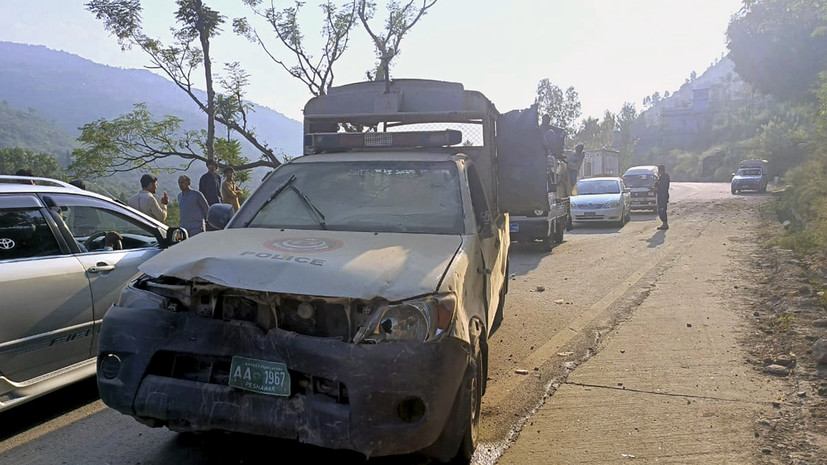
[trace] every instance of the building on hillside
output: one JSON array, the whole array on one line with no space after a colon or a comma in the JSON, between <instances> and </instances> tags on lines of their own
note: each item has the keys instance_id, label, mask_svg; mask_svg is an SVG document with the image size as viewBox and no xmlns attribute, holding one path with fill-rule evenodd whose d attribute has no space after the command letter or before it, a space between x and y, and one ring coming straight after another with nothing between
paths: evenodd
<instances>
[{"instance_id":1,"label":"building on hillside","mask_svg":"<svg viewBox=\"0 0 827 465\"><path fill-rule=\"evenodd\" d=\"M730 127L738 109L749 104L751 95L748 85L736 74L732 60L723 59L706 70L703 75L686 83L668 97L659 100L641 113L640 117L632 129L632 135L636 143L633 159L644 157L637 161L648 162L645 156L655 149L661 153L676 149L701 153L717 142L717 138Z\"/></svg>"}]
</instances>

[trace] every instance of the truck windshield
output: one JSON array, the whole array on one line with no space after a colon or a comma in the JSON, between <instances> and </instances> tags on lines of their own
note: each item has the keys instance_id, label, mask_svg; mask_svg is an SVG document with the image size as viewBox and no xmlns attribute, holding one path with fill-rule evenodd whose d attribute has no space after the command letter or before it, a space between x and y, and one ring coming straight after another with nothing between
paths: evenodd
<instances>
[{"instance_id":1,"label":"truck windshield","mask_svg":"<svg viewBox=\"0 0 827 465\"><path fill-rule=\"evenodd\" d=\"M268 201L244 223L246 227L266 228L321 229L350 231L449 234L461 234L464 229L463 212L456 165L450 162L373 161L369 162L339 162L301 163L283 166L266 182L273 190ZM286 184L290 186L273 195L279 187Z\"/></svg>"},{"instance_id":2,"label":"truck windshield","mask_svg":"<svg viewBox=\"0 0 827 465\"><path fill-rule=\"evenodd\" d=\"M655 180L653 174L628 174L623 176L624 183L629 187L650 187L654 186Z\"/></svg>"}]
</instances>

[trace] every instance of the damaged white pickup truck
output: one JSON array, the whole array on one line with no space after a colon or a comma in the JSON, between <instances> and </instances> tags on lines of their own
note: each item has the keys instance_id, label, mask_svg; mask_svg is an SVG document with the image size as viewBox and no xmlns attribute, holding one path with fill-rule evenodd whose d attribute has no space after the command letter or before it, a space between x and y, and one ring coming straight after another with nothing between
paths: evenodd
<instances>
[{"instance_id":1,"label":"damaged white pickup truck","mask_svg":"<svg viewBox=\"0 0 827 465\"><path fill-rule=\"evenodd\" d=\"M305 155L275 169L232 219L220 220L224 207L213 205L209 220L223 230L200 234L173 247L141 266L144 275L129 285L103 319L99 345L98 386L104 403L151 426L165 426L174 431L220 430L294 439L323 447L355 450L370 456L423 452L439 460L469 460L473 453L487 370L488 339L501 320L507 285L509 237L507 209L501 205L495 132L500 116L483 94L464 90L461 84L403 79L392 83L368 82L331 89L328 95L312 99L305 108ZM546 201L545 184L541 184L538 202ZM440 123L437 129L423 130L422 125Z\"/></svg>"}]
</instances>

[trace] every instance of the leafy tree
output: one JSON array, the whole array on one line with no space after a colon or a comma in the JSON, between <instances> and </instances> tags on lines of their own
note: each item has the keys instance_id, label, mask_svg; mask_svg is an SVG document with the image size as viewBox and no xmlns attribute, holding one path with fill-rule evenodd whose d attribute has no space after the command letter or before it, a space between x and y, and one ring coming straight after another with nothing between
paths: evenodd
<instances>
[{"instance_id":1,"label":"leafy tree","mask_svg":"<svg viewBox=\"0 0 827 465\"><path fill-rule=\"evenodd\" d=\"M15 148L8 147L4 148L0 148L0 174L6 174L13 175L18 169L30 169L35 176L62 179L65 175L54 156L43 153L38 153L20 148L14 147Z\"/></svg>"},{"instance_id":2,"label":"leafy tree","mask_svg":"<svg viewBox=\"0 0 827 465\"><path fill-rule=\"evenodd\" d=\"M73 165L73 170L80 173L109 173L145 167L162 159L177 157L191 163L196 160L216 160L216 122L224 126L228 142L235 133L250 143L262 154L259 160L251 162L239 157L233 160L238 171L260 166L278 166L280 162L271 148L256 138L253 128L248 127L246 115L250 108L244 101L244 89L248 77L237 63L226 63L226 76L218 79L225 93L217 93L215 89L210 42L220 34L225 17L199 0L176 0L175 18L179 27L173 30L174 44L168 45L143 33L141 22L141 0L92 0L85 6L103 22L106 30L116 37L123 50L136 46L150 58L149 68L161 71L206 114L206 130L180 132L180 119L169 115L158 121L143 107L136 107L135 111L111 121L101 120L85 125L80 140L89 145L75 152L78 161ZM206 96L204 100L195 89L197 83L195 73L202 65ZM140 163L139 158L146 158L148 162ZM103 134L108 130L116 131L111 134ZM219 160L225 164L229 160Z\"/></svg>"},{"instance_id":3,"label":"leafy tree","mask_svg":"<svg viewBox=\"0 0 827 465\"><path fill-rule=\"evenodd\" d=\"M379 62L373 77L377 80L389 79L390 62L401 53L400 46L401 40L418 21L426 14L427 10L435 4L437 0L422 0L422 4L418 7L414 6L415 0L411 0L403 5L397 0L391 0L387 5L388 15L385 21L385 27L384 34L377 34L370 26L370 21L374 18L376 10L376 3L371 0L359 0L358 11L359 18L374 44ZM371 77L370 71L367 76Z\"/></svg>"},{"instance_id":4,"label":"leafy tree","mask_svg":"<svg viewBox=\"0 0 827 465\"><path fill-rule=\"evenodd\" d=\"M760 91L784 98L806 99L818 82L818 73L827 69L827 36L823 32L827 26L827 9L820 0L748 0L730 23L727 30L729 56L735 62L736 70L741 77L752 84Z\"/></svg>"},{"instance_id":5,"label":"leafy tree","mask_svg":"<svg viewBox=\"0 0 827 465\"><path fill-rule=\"evenodd\" d=\"M270 58L290 74L304 83L314 96L325 95L333 83L334 77L333 66L341 57L347 48L351 31L356 23L356 0L349 0L338 6L333 1L327 1L320 6L324 16L324 24L321 32L324 44L317 59L305 48L304 41L305 36L301 31L298 17L305 2L296 0L293 6L278 10L272 5L268 8L262 8L262 0L241 0L252 9L253 14L265 20L272 27L276 37L292 54L294 58L293 64L289 64L272 53L264 38L252 27L246 18L233 19L233 27L235 32L260 45Z\"/></svg>"},{"instance_id":6,"label":"leafy tree","mask_svg":"<svg viewBox=\"0 0 827 465\"><path fill-rule=\"evenodd\" d=\"M556 85L552 84L547 77L539 82L535 102L538 106L539 115L548 114L550 118L551 124L564 128L568 134L575 134L574 122L581 115L581 105L578 94L573 87L569 87L564 94L562 90Z\"/></svg>"}]
</instances>

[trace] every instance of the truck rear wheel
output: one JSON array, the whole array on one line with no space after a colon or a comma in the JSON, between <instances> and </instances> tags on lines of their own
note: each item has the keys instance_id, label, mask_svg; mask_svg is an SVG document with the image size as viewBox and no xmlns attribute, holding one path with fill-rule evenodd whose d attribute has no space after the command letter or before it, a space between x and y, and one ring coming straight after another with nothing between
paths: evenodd
<instances>
[{"instance_id":1,"label":"truck rear wheel","mask_svg":"<svg viewBox=\"0 0 827 465\"><path fill-rule=\"evenodd\" d=\"M555 219L553 225L553 243L558 244L562 243L564 239L564 233L566 226L561 223L560 219ZM568 220L565 221L568 223Z\"/></svg>"}]
</instances>

